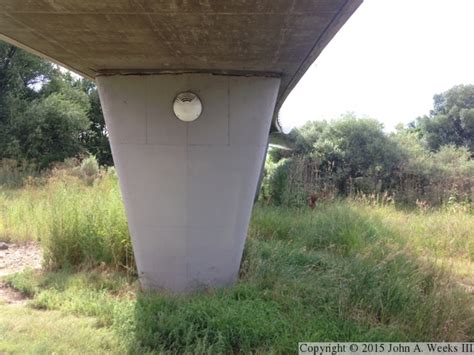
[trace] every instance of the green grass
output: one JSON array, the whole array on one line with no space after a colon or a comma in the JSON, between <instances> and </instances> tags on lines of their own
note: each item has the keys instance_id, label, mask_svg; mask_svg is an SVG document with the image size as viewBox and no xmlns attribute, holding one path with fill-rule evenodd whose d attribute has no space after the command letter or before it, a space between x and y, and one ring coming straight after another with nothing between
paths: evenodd
<instances>
[{"instance_id":1,"label":"green grass","mask_svg":"<svg viewBox=\"0 0 474 355\"><path fill-rule=\"evenodd\" d=\"M84 320L82 328L86 334L91 319L99 331L121 340L113 346L122 347L131 353L251 353L295 353L299 341L474 341L474 298L464 290L465 285L474 285L474 216L466 212L435 211L424 213L343 201L319 206L315 209L287 209L258 205L254 209L239 280L236 287L183 296L141 293L133 273L120 272L123 258L115 258L118 241L129 244L121 203L115 181L106 177L90 186L62 178L42 187L30 187L4 197L2 216L10 217L10 209L32 214L33 218L19 217L24 228L36 231L47 252L49 271L38 274L30 270L7 278L10 284L32 298L27 312L39 311ZM10 239L16 236L15 218L8 221ZM2 347L14 346L15 329ZM95 352L100 352L100 338L97 342ZM98 250L89 249L98 242ZM65 250L65 256L56 255Z\"/></svg>"},{"instance_id":2,"label":"green grass","mask_svg":"<svg viewBox=\"0 0 474 355\"><path fill-rule=\"evenodd\" d=\"M0 305L0 352L11 354L92 354L96 353L105 354L117 354L126 352L125 345L113 330L98 326L93 318L79 317L55 311L47 313L29 308L14 306Z\"/></svg>"},{"instance_id":3,"label":"green grass","mask_svg":"<svg viewBox=\"0 0 474 355\"><path fill-rule=\"evenodd\" d=\"M56 269L87 264L92 265L103 263L119 268L129 269L134 267L133 254L123 205L116 177L112 174L103 173L91 186L89 182L69 174L69 171L57 170L42 186L28 185L21 190L0 190L0 240L22 243L29 240L40 240L44 249L45 257L45 265L49 268Z\"/></svg>"}]
</instances>

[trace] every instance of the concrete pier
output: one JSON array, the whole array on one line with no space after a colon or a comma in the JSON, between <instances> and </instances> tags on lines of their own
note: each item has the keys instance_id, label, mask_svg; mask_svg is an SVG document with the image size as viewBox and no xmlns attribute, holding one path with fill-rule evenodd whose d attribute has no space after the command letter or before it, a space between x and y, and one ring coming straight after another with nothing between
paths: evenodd
<instances>
[{"instance_id":1,"label":"concrete pier","mask_svg":"<svg viewBox=\"0 0 474 355\"><path fill-rule=\"evenodd\" d=\"M261 170L270 131L279 132L278 111L286 98L316 58L362 2L358 0L217 0L195 1L171 0L0 0L0 39L55 62L96 82L98 86L127 213L140 278L145 288L183 292L209 287L218 287L232 284L237 276L258 178ZM202 104L202 115L196 120L185 124L173 114L173 102L177 94L189 91L198 95Z\"/></svg>"},{"instance_id":2,"label":"concrete pier","mask_svg":"<svg viewBox=\"0 0 474 355\"><path fill-rule=\"evenodd\" d=\"M139 273L143 287L181 292L233 284L237 277L252 207L256 186L265 152L267 139L280 82L278 78L230 76L203 74L179 74L181 75L99 76L97 81L123 195ZM202 115L194 122L186 123L176 119L171 106L176 95L184 91L192 91L200 97L203 105Z\"/></svg>"}]
</instances>

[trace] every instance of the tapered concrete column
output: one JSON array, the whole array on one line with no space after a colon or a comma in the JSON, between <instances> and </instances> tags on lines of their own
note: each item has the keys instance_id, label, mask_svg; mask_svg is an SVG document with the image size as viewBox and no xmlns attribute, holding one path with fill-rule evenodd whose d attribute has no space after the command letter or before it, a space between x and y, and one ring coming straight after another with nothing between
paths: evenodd
<instances>
[{"instance_id":1,"label":"tapered concrete column","mask_svg":"<svg viewBox=\"0 0 474 355\"><path fill-rule=\"evenodd\" d=\"M265 152L270 124L280 83L279 78L223 76L207 74L179 74L181 75L101 76L97 81L127 214L139 275L144 288L184 292L209 287L231 285L237 278L256 187ZM204 108L201 117L190 123L181 122L173 115L172 104L175 96L182 91L192 91L200 97Z\"/></svg>"}]
</instances>

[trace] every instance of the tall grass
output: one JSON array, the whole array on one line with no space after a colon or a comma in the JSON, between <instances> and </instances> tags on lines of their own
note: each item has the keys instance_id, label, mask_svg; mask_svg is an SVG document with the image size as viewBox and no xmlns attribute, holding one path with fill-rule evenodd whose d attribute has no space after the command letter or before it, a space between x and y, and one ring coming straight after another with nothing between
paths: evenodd
<instances>
[{"instance_id":1,"label":"tall grass","mask_svg":"<svg viewBox=\"0 0 474 355\"><path fill-rule=\"evenodd\" d=\"M280 208L258 208L254 211L251 235L246 252L255 256L245 261L251 264L244 269L244 273L251 279L257 278L274 291L281 286L288 289L289 281L294 282L290 294L294 298L303 287L303 297L308 297L306 301L311 305L313 297L326 297L325 306L331 306L346 319L356 319L362 323L382 326L387 325L395 331L405 333L405 340L422 339L452 339L467 334L472 339L473 319L472 300L459 285L456 270L450 269L450 262L436 264L435 260L453 258L466 265L472 265L472 254L474 218L461 213L457 214L436 213L421 225L421 221L427 216L397 211L390 207L370 208L345 202L321 206L313 211L303 210L289 214ZM468 274L467 282L474 285L474 274ZM438 223L429 223L441 216Z\"/></svg>"},{"instance_id":2,"label":"tall grass","mask_svg":"<svg viewBox=\"0 0 474 355\"><path fill-rule=\"evenodd\" d=\"M124 209L115 174L103 172L97 175L93 182L89 173L85 178L78 177L66 170L56 170L43 185L27 185L22 190L0 194L0 239L19 242L31 240L39 240L44 248L45 266L54 269L87 264L92 266L102 262L120 268L130 269L134 267L133 254Z\"/></svg>"},{"instance_id":3,"label":"tall grass","mask_svg":"<svg viewBox=\"0 0 474 355\"><path fill-rule=\"evenodd\" d=\"M9 188L18 188L23 186L25 182L32 178L37 177L40 175L38 170L35 165L27 162L19 162L15 160L9 159L0 159L0 187Z\"/></svg>"},{"instance_id":4,"label":"tall grass","mask_svg":"<svg viewBox=\"0 0 474 355\"><path fill-rule=\"evenodd\" d=\"M461 210L425 211L403 211L391 206L372 206L364 202L338 201L318 205L314 208L290 209L260 205L255 206L237 285L233 288L183 296L139 292L136 280L111 271L101 263L117 268L132 265L128 232L116 179L112 173L100 173L92 183L70 175L57 173L43 186L28 186L20 191L4 192L1 202L0 238L38 238L44 247L47 267L64 270L39 274L28 272L11 277L9 283L33 297L31 305L36 308L97 317L100 325L114 330L128 346L130 352L197 353L269 353L295 353L298 341L474 341L473 295L466 292L466 285L474 286L473 252L474 234L474 216ZM77 267L73 274L67 266Z\"/></svg>"}]
</instances>

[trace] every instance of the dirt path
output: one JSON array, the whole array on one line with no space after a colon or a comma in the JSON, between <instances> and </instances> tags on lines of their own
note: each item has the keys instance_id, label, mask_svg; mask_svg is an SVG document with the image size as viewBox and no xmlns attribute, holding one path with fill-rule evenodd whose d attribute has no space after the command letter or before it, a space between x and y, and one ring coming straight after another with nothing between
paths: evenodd
<instances>
[{"instance_id":1,"label":"dirt path","mask_svg":"<svg viewBox=\"0 0 474 355\"><path fill-rule=\"evenodd\" d=\"M37 269L41 269L42 253L38 243L30 243L23 245L19 245L0 242L0 278L23 270L27 268ZM20 304L25 302L25 297L18 292L5 285L5 283L0 280L0 302L4 302L10 304Z\"/></svg>"}]
</instances>

